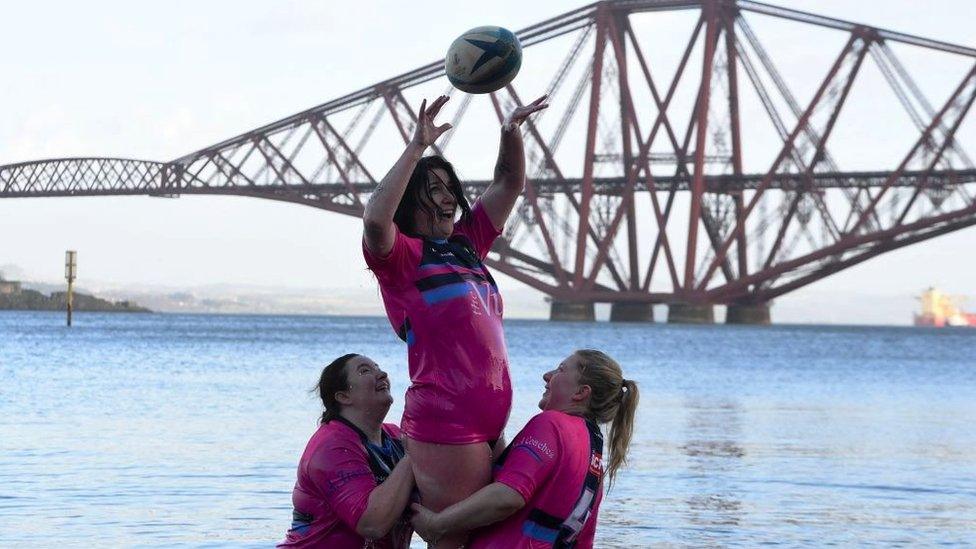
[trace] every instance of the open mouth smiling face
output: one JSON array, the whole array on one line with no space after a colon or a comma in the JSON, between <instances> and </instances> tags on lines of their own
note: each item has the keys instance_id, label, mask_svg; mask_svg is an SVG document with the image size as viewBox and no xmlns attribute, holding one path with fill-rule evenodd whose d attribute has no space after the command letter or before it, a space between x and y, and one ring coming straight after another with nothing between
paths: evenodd
<instances>
[{"instance_id":1,"label":"open mouth smiling face","mask_svg":"<svg viewBox=\"0 0 976 549\"><path fill-rule=\"evenodd\" d=\"M429 171L428 178L427 196L423 198L432 211L433 217L430 222L432 232L431 237L436 238L448 238L453 232L453 227L458 207L457 202L449 186L449 177L447 172L439 167Z\"/></svg>"},{"instance_id":2,"label":"open mouth smiling face","mask_svg":"<svg viewBox=\"0 0 976 549\"><path fill-rule=\"evenodd\" d=\"M579 357L574 354L565 359L554 369L544 374L545 389L538 406L543 410L554 409L558 410L565 409L572 404L573 396L577 391L579 375Z\"/></svg>"},{"instance_id":3,"label":"open mouth smiling face","mask_svg":"<svg viewBox=\"0 0 976 549\"><path fill-rule=\"evenodd\" d=\"M347 374L348 388L345 392L352 401L351 406L362 406L368 408L381 405L387 405L392 399L390 392L390 383L388 375L373 361L367 357L355 357L348 367Z\"/></svg>"}]
</instances>

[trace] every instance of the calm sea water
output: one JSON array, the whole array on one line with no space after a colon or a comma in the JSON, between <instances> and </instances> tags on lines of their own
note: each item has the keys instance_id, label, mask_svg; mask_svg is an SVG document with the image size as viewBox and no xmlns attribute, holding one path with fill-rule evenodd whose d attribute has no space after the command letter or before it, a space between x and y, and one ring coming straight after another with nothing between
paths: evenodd
<instances>
[{"instance_id":1,"label":"calm sea water","mask_svg":"<svg viewBox=\"0 0 976 549\"><path fill-rule=\"evenodd\" d=\"M516 395L508 432L509 438L532 416L543 385L539 375L577 347L597 347L616 357L643 392L630 463L603 504L597 536L598 547L808 545L976 545L976 331L835 327L752 327L582 324L510 321L506 322ZM309 392L323 364L350 350L371 356L390 373L397 400L389 418L398 419L407 380L404 351L383 319L330 317L78 314L74 328L66 329L59 313L0 312L0 546L269 546L282 537L290 521L290 497L298 457L315 426L320 404Z\"/></svg>"}]
</instances>

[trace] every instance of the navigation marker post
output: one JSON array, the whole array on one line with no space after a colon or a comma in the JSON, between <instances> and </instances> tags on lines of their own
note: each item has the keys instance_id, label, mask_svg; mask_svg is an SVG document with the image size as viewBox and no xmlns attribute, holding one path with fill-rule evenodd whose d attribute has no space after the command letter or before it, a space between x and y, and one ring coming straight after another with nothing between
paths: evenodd
<instances>
[{"instance_id":1,"label":"navigation marker post","mask_svg":"<svg viewBox=\"0 0 976 549\"><path fill-rule=\"evenodd\" d=\"M66 300L67 304L67 325L69 328L72 324L73 300L73 283L76 277L77 265L76 260L77 252L72 250L67 250L65 256L65 275L68 285Z\"/></svg>"}]
</instances>

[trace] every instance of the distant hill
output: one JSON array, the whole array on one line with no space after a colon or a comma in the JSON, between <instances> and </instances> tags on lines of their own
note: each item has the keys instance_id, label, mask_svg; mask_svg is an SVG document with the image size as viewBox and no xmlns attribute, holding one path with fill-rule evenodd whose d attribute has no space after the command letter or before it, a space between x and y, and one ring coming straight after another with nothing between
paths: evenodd
<instances>
[{"instance_id":1,"label":"distant hill","mask_svg":"<svg viewBox=\"0 0 976 549\"><path fill-rule=\"evenodd\" d=\"M29 289L22 289L16 292L7 294L0 294L0 310L66 310L66 292L61 291L46 295L38 291ZM144 313L153 312L148 309L128 301L113 302L82 293L75 292L73 299L73 311L106 312L137 312Z\"/></svg>"}]
</instances>

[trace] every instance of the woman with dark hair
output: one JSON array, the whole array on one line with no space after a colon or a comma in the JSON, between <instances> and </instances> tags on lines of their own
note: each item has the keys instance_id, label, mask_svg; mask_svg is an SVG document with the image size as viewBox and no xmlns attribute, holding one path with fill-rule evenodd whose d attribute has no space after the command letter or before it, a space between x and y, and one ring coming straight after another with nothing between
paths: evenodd
<instances>
[{"instance_id":1,"label":"woman with dark hair","mask_svg":"<svg viewBox=\"0 0 976 549\"><path fill-rule=\"evenodd\" d=\"M369 547L395 549L408 548L411 535L410 526L402 517L414 485L411 463L400 440L400 429L395 425L382 423L392 403L388 376L371 359L357 354L348 354L338 358L323 369L317 388L325 408L319 426L309 441L299 463L296 483L293 492L293 521L286 538L278 547L327 547L339 549Z\"/></svg>"},{"instance_id":2,"label":"woman with dark hair","mask_svg":"<svg viewBox=\"0 0 976 549\"><path fill-rule=\"evenodd\" d=\"M472 533L468 548L492 548L503 549L541 547L586 549L593 547L598 512L603 493L604 463L604 438L599 426L610 422L608 474L611 486L620 466L625 464L639 398L637 384L624 378L620 366L606 354L592 350L579 350L565 359L557 368L544 374L545 390L539 405L543 412L533 417L500 456L492 483L465 500L436 514L415 503L413 522L416 531L430 542L461 532L482 528Z\"/></svg>"},{"instance_id":3,"label":"woman with dark hair","mask_svg":"<svg viewBox=\"0 0 976 549\"><path fill-rule=\"evenodd\" d=\"M452 165L440 156L423 157L423 152L451 127L449 123L437 127L433 121L448 98L442 95L429 106L423 100L412 140L373 193L365 209L363 249L367 264L377 278L391 327L407 345L411 385L407 392L401 426L408 438L415 477L423 503L433 509L442 509L468 496L490 482L491 446L501 437L510 410L512 394L502 322L502 301L495 282L483 263L524 186L524 149L519 126L533 113L546 107L545 96L512 112L503 126L494 181L470 207ZM445 547L456 546L463 541L463 536L443 542Z\"/></svg>"}]
</instances>

